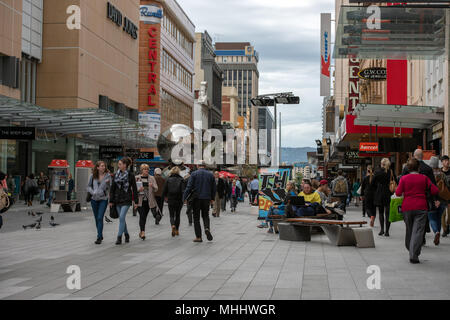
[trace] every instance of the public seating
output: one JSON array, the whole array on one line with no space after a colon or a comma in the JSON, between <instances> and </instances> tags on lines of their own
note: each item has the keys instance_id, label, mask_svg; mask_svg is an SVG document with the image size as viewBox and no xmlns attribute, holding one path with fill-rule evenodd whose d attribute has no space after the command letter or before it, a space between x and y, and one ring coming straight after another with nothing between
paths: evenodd
<instances>
[{"instance_id":1,"label":"public seating","mask_svg":"<svg viewBox=\"0 0 450 320\"><path fill-rule=\"evenodd\" d=\"M285 218L282 222L278 222L278 227L280 240L295 241L311 241L311 233L312 227L321 227L333 245L340 246L356 246L362 248L371 248L375 247L373 233L371 228L363 228L363 225L367 224L367 221L353 221L331 220L308 218Z\"/></svg>"}]
</instances>

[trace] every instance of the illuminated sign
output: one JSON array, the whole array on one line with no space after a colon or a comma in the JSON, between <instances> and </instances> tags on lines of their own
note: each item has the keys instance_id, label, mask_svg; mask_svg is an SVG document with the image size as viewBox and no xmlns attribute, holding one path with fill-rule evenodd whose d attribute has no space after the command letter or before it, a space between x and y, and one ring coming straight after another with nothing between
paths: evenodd
<instances>
[{"instance_id":1,"label":"illuminated sign","mask_svg":"<svg viewBox=\"0 0 450 320\"><path fill-rule=\"evenodd\" d=\"M157 90L157 85L159 80L159 76L156 72L158 66L160 62L159 57L158 51L159 53L158 44L159 40L158 27L151 27L148 31L149 40L148 43L148 62L151 68L148 74L148 82L150 86L147 93L148 99L147 107L156 107L157 99L158 95Z\"/></svg>"},{"instance_id":2,"label":"illuminated sign","mask_svg":"<svg viewBox=\"0 0 450 320\"><path fill-rule=\"evenodd\" d=\"M363 142L365 143L360 143L359 151L364 152L378 152L379 150L379 143L375 142L377 143Z\"/></svg>"}]
</instances>

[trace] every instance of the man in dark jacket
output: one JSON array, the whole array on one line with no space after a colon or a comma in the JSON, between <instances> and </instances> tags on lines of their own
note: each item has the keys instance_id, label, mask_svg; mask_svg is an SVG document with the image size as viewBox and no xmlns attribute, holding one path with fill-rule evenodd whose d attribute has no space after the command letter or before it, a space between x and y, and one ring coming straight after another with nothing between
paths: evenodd
<instances>
[{"instance_id":1,"label":"man in dark jacket","mask_svg":"<svg viewBox=\"0 0 450 320\"><path fill-rule=\"evenodd\" d=\"M193 242L202 242L201 236L202 232L200 224L200 212L202 217L205 231L208 241L212 241L213 239L210 230L210 223L209 214L210 204L213 204L216 193L216 186L214 176L211 172L207 171L204 162L198 165L199 169L193 173L189 179L184 195L184 200L186 200L193 190L195 193L193 204L194 226L196 237Z\"/></svg>"},{"instance_id":2,"label":"man in dark jacket","mask_svg":"<svg viewBox=\"0 0 450 320\"><path fill-rule=\"evenodd\" d=\"M214 200L213 214L211 214L215 217L219 217L220 216L221 206L222 201L225 201L224 196L225 198L225 192L226 188L224 180L221 177L220 179L220 175L218 171L217 170L214 174L216 189L216 191Z\"/></svg>"}]
</instances>

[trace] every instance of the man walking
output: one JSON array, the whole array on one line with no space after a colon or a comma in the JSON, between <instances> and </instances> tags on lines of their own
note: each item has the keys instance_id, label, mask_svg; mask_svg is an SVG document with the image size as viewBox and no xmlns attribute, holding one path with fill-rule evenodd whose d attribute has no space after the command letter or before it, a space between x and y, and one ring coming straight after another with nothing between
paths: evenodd
<instances>
[{"instance_id":1,"label":"man walking","mask_svg":"<svg viewBox=\"0 0 450 320\"><path fill-rule=\"evenodd\" d=\"M259 181L257 176L255 175L253 180L252 180L250 184L251 196L251 205L255 205L255 200L257 201L257 199L259 191ZM257 206L258 204L258 203L256 204Z\"/></svg>"},{"instance_id":2,"label":"man walking","mask_svg":"<svg viewBox=\"0 0 450 320\"><path fill-rule=\"evenodd\" d=\"M218 171L217 170L214 174L216 190L215 196L214 200L213 217L218 217L220 216L221 206L222 201L225 201L224 197L225 195L225 184L224 180L221 178L220 179L220 175Z\"/></svg>"},{"instance_id":3,"label":"man walking","mask_svg":"<svg viewBox=\"0 0 450 320\"><path fill-rule=\"evenodd\" d=\"M335 197L339 198L341 203L343 207L344 212L346 212L347 197L348 197L349 190L348 183L347 179L343 176L343 172L342 170L338 170L338 176L333 180L331 184L332 196Z\"/></svg>"},{"instance_id":4,"label":"man walking","mask_svg":"<svg viewBox=\"0 0 450 320\"><path fill-rule=\"evenodd\" d=\"M447 203L447 207L442 216L442 224L444 233L443 233L442 237L447 237L450 232L450 216L448 206L448 201ZM443 168L441 169L442 173L446 177L447 181L450 181L450 160L449 156L445 155L444 155L441 160L442 162Z\"/></svg>"},{"instance_id":5,"label":"man walking","mask_svg":"<svg viewBox=\"0 0 450 320\"><path fill-rule=\"evenodd\" d=\"M216 187L214 175L206 169L204 162L202 161L198 166L198 170L193 173L189 179L184 195L184 201L192 192L196 192L193 201L193 210L194 226L196 237L193 241L196 242L202 242L202 231L200 223L200 214L201 214L208 242L213 240L210 230L210 225L209 212L210 204L214 204L214 198L216 194Z\"/></svg>"}]
</instances>

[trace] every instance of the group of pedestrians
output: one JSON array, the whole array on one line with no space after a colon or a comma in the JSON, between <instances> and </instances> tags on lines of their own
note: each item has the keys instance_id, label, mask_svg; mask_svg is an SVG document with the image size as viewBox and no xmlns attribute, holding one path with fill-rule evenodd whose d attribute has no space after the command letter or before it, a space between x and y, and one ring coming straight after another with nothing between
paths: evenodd
<instances>
[{"instance_id":1,"label":"group of pedestrians","mask_svg":"<svg viewBox=\"0 0 450 320\"><path fill-rule=\"evenodd\" d=\"M243 187L243 182L237 177L231 179L231 181L229 177L221 177L219 172L217 170L214 174L215 183L216 187L216 191L214 199L213 214L212 212L213 217L220 217L221 211L225 212L227 207L227 203L230 202L230 209L233 214L236 210L240 198L242 198L245 191Z\"/></svg>"},{"instance_id":2,"label":"group of pedestrians","mask_svg":"<svg viewBox=\"0 0 450 320\"><path fill-rule=\"evenodd\" d=\"M442 236L447 236L449 231L448 204L450 197L450 182L449 157L444 155L441 159L442 163L442 169L439 168L439 157L431 157L430 166L423 161L423 153L422 149L417 149L404 167L400 177L396 177L388 158L382 159L380 169L374 172L372 167L368 166L366 175L363 180L361 187L361 197L363 201L363 217L366 213L370 218L370 227L374 226L378 210L380 227L379 235L389 237L390 225L390 205L392 196L403 197L401 209L406 228L405 245L410 255L410 263L419 263L419 257L422 246L426 244L425 235L433 230L434 234L434 244L439 246L441 235L441 229L445 230Z\"/></svg>"},{"instance_id":3,"label":"group of pedestrians","mask_svg":"<svg viewBox=\"0 0 450 320\"><path fill-rule=\"evenodd\" d=\"M116 245L122 245L123 236L125 243L131 242L126 219L128 211L132 206L139 214L139 239L146 240L145 230L149 212L151 212L157 225L162 220L164 202L167 202L170 216L171 232L172 237L179 236L181 210L186 201L188 205L187 215L188 214L190 225L194 224L195 236L194 242L202 242L202 232L200 222L200 217L202 218L205 233L208 240L212 242L213 238L210 229L209 210L216 197L216 182L212 173L206 169L204 164L199 165L197 170L185 179L180 175L180 169L177 165L171 169L167 180L163 177L161 169L157 169L154 176L150 175L150 167L145 164L141 165L139 174L135 176L131 169L132 162L130 158L126 157L118 161L118 170L114 173L109 172L105 162L101 161L97 162L87 185L88 198L93 210L97 231L97 239L94 244L101 244L103 240L103 222L106 211L109 205L111 216L116 216L119 220L119 224Z\"/></svg>"}]
</instances>

